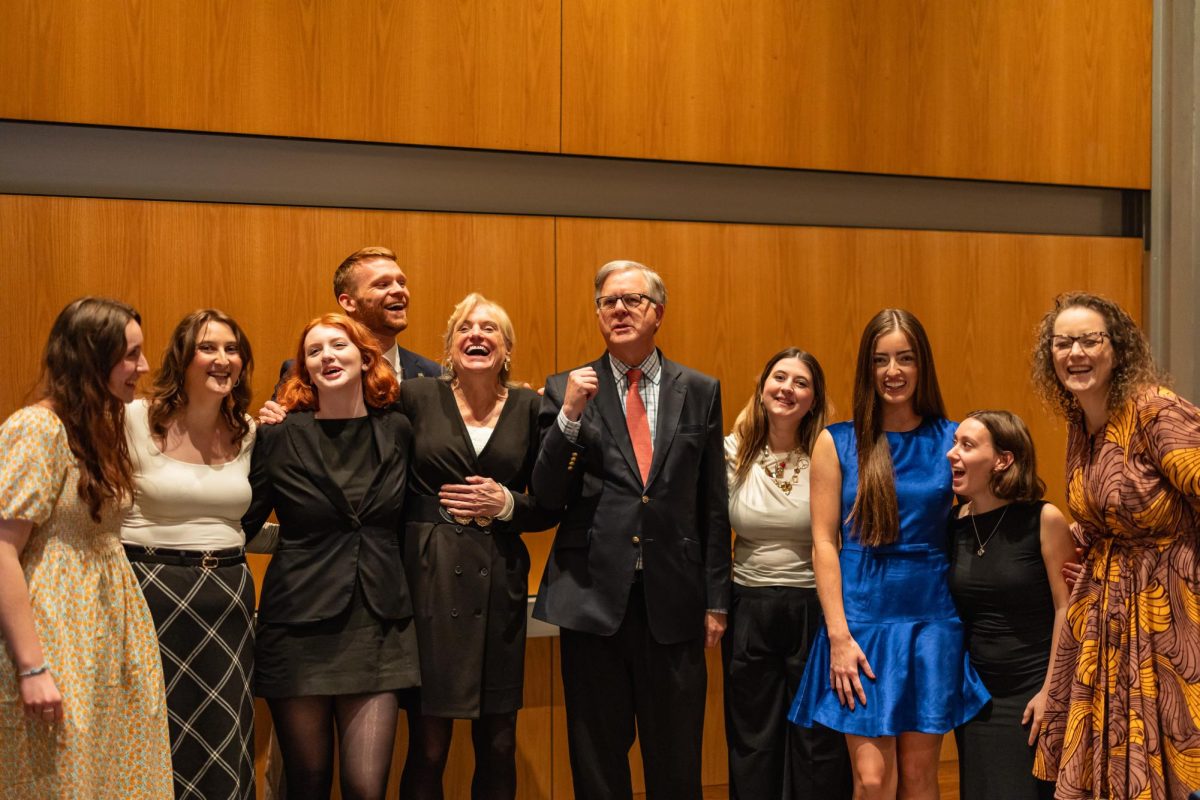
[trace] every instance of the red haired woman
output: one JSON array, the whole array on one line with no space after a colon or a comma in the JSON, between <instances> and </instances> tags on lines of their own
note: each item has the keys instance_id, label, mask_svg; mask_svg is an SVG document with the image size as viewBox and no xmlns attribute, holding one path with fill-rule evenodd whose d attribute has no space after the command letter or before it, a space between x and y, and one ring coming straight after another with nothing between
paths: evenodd
<instances>
[{"instance_id":1,"label":"red haired woman","mask_svg":"<svg viewBox=\"0 0 1200 800\"><path fill-rule=\"evenodd\" d=\"M279 401L289 412L281 424L260 427L251 467L252 503L242 522L248 538L255 536L273 510L280 522L279 543L263 583L258 616L255 681L257 694L268 700L280 744L290 796L328 798L332 781L334 736L337 731L341 793L346 798L383 798L390 766L398 711L397 691L419 684L419 668L401 546L411 427L405 415L390 409L400 389L369 331L342 314L325 314L304 327L292 371L279 390Z\"/></svg>"}]
</instances>

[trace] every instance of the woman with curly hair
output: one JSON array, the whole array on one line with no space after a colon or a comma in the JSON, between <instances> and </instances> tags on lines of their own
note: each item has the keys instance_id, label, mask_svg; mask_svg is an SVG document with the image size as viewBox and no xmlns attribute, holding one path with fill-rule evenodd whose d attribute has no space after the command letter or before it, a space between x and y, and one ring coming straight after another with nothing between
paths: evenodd
<instances>
[{"instance_id":1,"label":"woman with curly hair","mask_svg":"<svg viewBox=\"0 0 1200 800\"><path fill-rule=\"evenodd\" d=\"M1075 586L1058 646L1034 771L1039 778L1057 781L1057 798L1129 797L1181 800L1200 785L1200 572L1197 562L1197 532L1200 528L1200 410L1165 387L1142 332L1119 304L1094 294L1061 294L1040 325L1033 363L1033 380L1039 392L1069 423L1066 474L1075 543L1085 550L1082 574Z\"/></svg>"},{"instance_id":2,"label":"woman with curly hair","mask_svg":"<svg viewBox=\"0 0 1200 800\"><path fill-rule=\"evenodd\" d=\"M186 315L173 332L149 397L126 406L126 433L134 471L134 503L121 528L121 539L155 621L167 687L174 779L177 797L202 797L206 800L243 800L254 796L253 736L254 706L252 690L254 585L245 557L241 518L252 500L248 477L254 440L254 425L246 415L252 359L249 343L234 319L208 308Z\"/></svg>"},{"instance_id":3,"label":"woman with curly hair","mask_svg":"<svg viewBox=\"0 0 1200 800\"><path fill-rule=\"evenodd\" d=\"M68 304L55 320L45 349L41 400L10 415L0 430L0 793L6 800L103 797L164 800L172 797L166 711L161 663L152 620L119 541L121 513L135 489L124 429L125 408L148 366L142 353L143 339L138 312L122 302L88 296Z\"/></svg>"},{"instance_id":4,"label":"woman with curly hair","mask_svg":"<svg viewBox=\"0 0 1200 800\"><path fill-rule=\"evenodd\" d=\"M279 519L278 545L262 584L255 656L255 692L267 700L279 740L290 798L325 798L330 794L336 733L341 796L347 799L383 798L391 762L398 711L398 692L420 683L412 607L402 559L405 497L412 430L407 417L392 408L400 387L368 329L342 314L326 314L311 321L301 333L295 362L279 393L279 403L289 412L280 424L259 427L250 473L253 500L242 522L248 538L256 536L273 510Z\"/></svg>"}]
</instances>

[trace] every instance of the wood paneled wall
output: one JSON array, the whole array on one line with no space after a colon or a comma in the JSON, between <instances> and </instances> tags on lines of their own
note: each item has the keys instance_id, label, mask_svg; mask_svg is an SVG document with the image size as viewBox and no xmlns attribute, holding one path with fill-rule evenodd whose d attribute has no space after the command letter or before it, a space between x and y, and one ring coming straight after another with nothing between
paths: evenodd
<instances>
[{"instance_id":1,"label":"wood paneled wall","mask_svg":"<svg viewBox=\"0 0 1200 800\"><path fill-rule=\"evenodd\" d=\"M249 4L216 0L9 0L0 13L0 118L780 166L804 168L1140 188L1149 186L1152 0L903 0L427 0L261 0Z\"/></svg>"},{"instance_id":2,"label":"wood paneled wall","mask_svg":"<svg viewBox=\"0 0 1200 800\"><path fill-rule=\"evenodd\" d=\"M560 4L555 0L260 0L249 2L215 0L9 0L0 15L0 117L127 126L541 151L558 149Z\"/></svg>"},{"instance_id":3,"label":"wood paneled wall","mask_svg":"<svg viewBox=\"0 0 1200 800\"><path fill-rule=\"evenodd\" d=\"M569 152L872 172L1147 188L1149 183L1151 0L983 0L975 3L938 0L755 0L564 0L563 149Z\"/></svg>"},{"instance_id":4,"label":"wood paneled wall","mask_svg":"<svg viewBox=\"0 0 1200 800\"><path fill-rule=\"evenodd\" d=\"M1033 400L1026 380L1033 327L1057 292L1078 287L1105 293L1135 312L1141 307L1141 245L1140 240L412 213L0 196L0 256L7 290L0 299L0 340L9 345L8 379L0 384L0 417L16 409L35 382L39 352L54 315L71 297L98 292L130 300L143 311L150 353L162 348L176 319L196 307L215 304L239 319L254 340L257 361L256 400L269 395L278 363L294 349L294 337L307 319L334 306L330 284L334 267L346 254L369 242L396 249L410 277L414 296L405 345L433 356L450 306L470 290L479 289L509 308L517 329L516 376L538 386L543 375L593 359L602 349L591 300L594 270L610 258L635 258L658 268L667 283L670 302L659 342L668 356L721 378L727 428L750 393L764 360L786 345L797 344L815 353L825 367L838 418L848 416L854 355L862 325L879 308L899 304L916 312L930 332L944 395L955 416L977 407L1005 407L1021 413L1033 430L1053 500L1062 504L1063 427ZM526 710L521 714L519 767L523 798L571 797L555 641L531 639L527 656ZM719 658L711 651L704 752L706 785L726 782ZM461 725L448 774L449 797L465 797L471 761L465 725ZM536 587L549 539L546 534L527 537L536 562L531 582ZM402 731L394 772L403 761ZM259 738L260 757L266 746L265 728Z\"/></svg>"}]
</instances>

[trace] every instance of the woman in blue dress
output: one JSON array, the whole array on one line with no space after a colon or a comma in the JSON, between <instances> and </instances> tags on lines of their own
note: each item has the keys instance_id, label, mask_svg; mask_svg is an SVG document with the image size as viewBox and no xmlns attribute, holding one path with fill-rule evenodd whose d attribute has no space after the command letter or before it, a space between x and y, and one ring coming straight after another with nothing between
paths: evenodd
<instances>
[{"instance_id":1,"label":"woman in blue dress","mask_svg":"<svg viewBox=\"0 0 1200 800\"><path fill-rule=\"evenodd\" d=\"M964 652L962 626L947 586L946 519L953 500L950 469L944 454L952 446L955 425L946 419L929 342L920 321L903 309L883 309L867 325L860 340L854 389L854 420L829 426L819 437L813 451L810 480L814 571L825 623L817 638L789 717L803 727L818 723L847 735L857 798L938 798L937 768L942 735L973 717L990 698Z\"/></svg>"}]
</instances>

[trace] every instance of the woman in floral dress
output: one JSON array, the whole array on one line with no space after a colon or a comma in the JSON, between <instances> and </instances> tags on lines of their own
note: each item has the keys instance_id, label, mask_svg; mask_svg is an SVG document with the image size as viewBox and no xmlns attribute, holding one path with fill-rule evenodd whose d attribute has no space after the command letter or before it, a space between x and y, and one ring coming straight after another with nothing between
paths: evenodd
<instances>
[{"instance_id":1,"label":"woman in floral dress","mask_svg":"<svg viewBox=\"0 0 1200 800\"><path fill-rule=\"evenodd\" d=\"M137 381L147 370L138 313L121 302L85 297L68 305L58 316L45 351L42 400L15 413L0 427L0 643L0 797L36 800L95 798L130 800L173 797L163 679L153 623L118 538L122 512L132 493L132 472L124 435L124 406L132 400Z\"/></svg>"},{"instance_id":2,"label":"woman in floral dress","mask_svg":"<svg viewBox=\"0 0 1200 800\"><path fill-rule=\"evenodd\" d=\"M1197 534L1200 530L1200 410L1164 387L1145 338L1126 312L1110 300L1080 292L1060 295L1041 325L1034 360L1034 381L1041 393L1069 422L1067 466L1068 501L1077 545L1086 551L1082 573L1073 590L1058 648L1034 771L1039 778L1057 781L1056 798L1145 798L1149 800L1182 800L1200 785L1200 575L1197 562Z\"/></svg>"}]
</instances>

